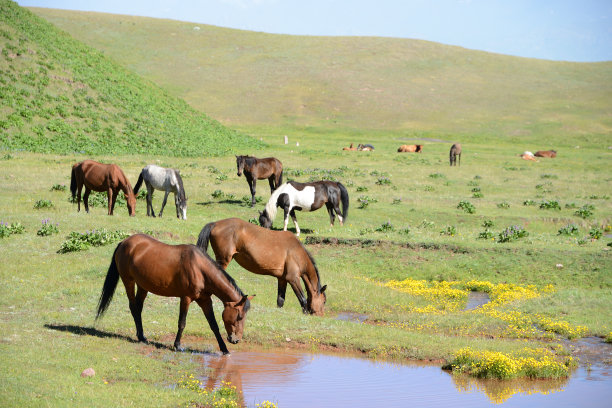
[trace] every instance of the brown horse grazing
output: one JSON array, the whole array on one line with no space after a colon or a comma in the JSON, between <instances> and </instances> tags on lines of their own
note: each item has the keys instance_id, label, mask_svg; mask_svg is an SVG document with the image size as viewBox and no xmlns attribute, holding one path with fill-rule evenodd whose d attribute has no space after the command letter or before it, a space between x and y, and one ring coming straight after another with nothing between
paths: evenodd
<instances>
[{"instance_id":1,"label":"brown horse grazing","mask_svg":"<svg viewBox=\"0 0 612 408\"><path fill-rule=\"evenodd\" d=\"M456 143L451 146L451 147L449 155L450 155L450 166L457 165L457 155L459 158L459 165L460 165L462 149L461 144L457 143Z\"/></svg>"},{"instance_id":2,"label":"brown horse grazing","mask_svg":"<svg viewBox=\"0 0 612 408\"><path fill-rule=\"evenodd\" d=\"M324 313L326 285L321 287L319 272L314 260L299 240L292 233L285 231L272 231L236 218L230 218L207 224L201 231L196 245L206 253L210 240L217 262L225 269L233 258L240 265L247 270L257 274L275 276L278 280L278 289L277 306L282 307L284 303L287 283L290 284L304 312L320 316ZM303 280L308 298L304 297L299 279Z\"/></svg>"},{"instance_id":3,"label":"brown horse grazing","mask_svg":"<svg viewBox=\"0 0 612 408\"><path fill-rule=\"evenodd\" d=\"M242 339L245 318L250 306L251 296L245 296L230 276L206 254L193 245L167 245L147 235L137 234L124 239L116 248L107 273L98 305L96 320L103 315L111 301L120 277L125 287L131 313L135 322L138 341L147 342L143 332L141 315L144 301L148 292L163 296L180 298L180 310L177 335L174 344L175 349L181 350L180 342L190 302L195 301L201 307L218 343L220 350L225 354L230 354L221 336L214 314L211 296L215 295L224 303L224 310L222 316L228 336L228 341L234 345Z\"/></svg>"},{"instance_id":4,"label":"brown horse grazing","mask_svg":"<svg viewBox=\"0 0 612 408\"><path fill-rule=\"evenodd\" d=\"M272 193L278 186L282 184L283 170L282 163L277 159L272 157L260 159L250 156L236 156L237 166L237 175L240 176L243 172L248 183L252 197L251 203L251 207L255 206L256 180L261 179L268 179L270 187Z\"/></svg>"},{"instance_id":5,"label":"brown horse grazing","mask_svg":"<svg viewBox=\"0 0 612 408\"><path fill-rule=\"evenodd\" d=\"M107 192L108 198L108 215L112 215L119 190L123 191L127 199L127 206L130 217L135 215L136 198L130 183L120 167L114 164L102 164L92 160L86 160L76 164L72 167L70 188L73 200L77 197L78 211L80 211L81 195L83 186L85 186L85 191L83 199L86 212L89 212L88 200L91 190L101 192Z\"/></svg>"},{"instance_id":6,"label":"brown horse grazing","mask_svg":"<svg viewBox=\"0 0 612 408\"><path fill-rule=\"evenodd\" d=\"M555 150L550 150L546 151L537 151L533 156L540 157L555 158L557 153Z\"/></svg>"},{"instance_id":7,"label":"brown horse grazing","mask_svg":"<svg viewBox=\"0 0 612 408\"><path fill-rule=\"evenodd\" d=\"M400 152L412 152L421 153L423 145L403 145L399 147L397 151Z\"/></svg>"}]
</instances>

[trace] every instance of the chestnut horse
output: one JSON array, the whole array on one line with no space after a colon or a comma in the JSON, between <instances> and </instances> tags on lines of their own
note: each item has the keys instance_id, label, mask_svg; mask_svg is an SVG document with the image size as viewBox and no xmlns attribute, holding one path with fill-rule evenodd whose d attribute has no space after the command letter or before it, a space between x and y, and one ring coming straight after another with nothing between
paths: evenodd
<instances>
[{"instance_id":1,"label":"chestnut horse","mask_svg":"<svg viewBox=\"0 0 612 408\"><path fill-rule=\"evenodd\" d=\"M282 184L283 170L282 163L277 159L272 157L260 159L250 156L236 156L237 168L237 175L240 176L243 172L248 183L252 197L251 203L251 207L255 206L256 180L261 179L268 179L271 191L271 193Z\"/></svg>"},{"instance_id":2,"label":"chestnut horse","mask_svg":"<svg viewBox=\"0 0 612 408\"><path fill-rule=\"evenodd\" d=\"M341 150L355 151L358 149L353 146L353 143L351 143L349 147L343 147L343 149Z\"/></svg>"},{"instance_id":3,"label":"chestnut horse","mask_svg":"<svg viewBox=\"0 0 612 408\"><path fill-rule=\"evenodd\" d=\"M326 286L321 287L321 283L318 269L314 260L299 240L292 233L285 231L272 231L237 218L230 218L207 224L201 231L196 245L206 253L210 241L217 261L225 269L233 258L240 265L247 270L256 274L274 276L278 281L278 289L277 306L282 307L284 303L287 283L290 284L304 312L322 316L326 298L325 292ZM307 295L305 299L299 279L303 280Z\"/></svg>"},{"instance_id":4,"label":"chestnut horse","mask_svg":"<svg viewBox=\"0 0 612 408\"><path fill-rule=\"evenodd\" d=\"M135 215L136 198L130 183L120 167L114 164L102 164L92 160L85 160L72 166L70 190L74 201L77 196L78 210L80 212L81 194L83 186L85 186L85 191L83 199L86 212L89 212L88 200L91 190L99 192L107 192L108 200L108 215L112 215L119 190L123 191L126 197L128 210L130 217Z\"/></svg>"},{"instance_id":5,"label":"chestnut horse","mask_svg":"<svg viewBox=\"0 0 612 408\"><path fill-rule=\"evenodd\" d=\"M399 147L397 151L400 152L412 152L421 153L423 145L403 145Z\"/></svg>"},{"instance_id":6,"label":"chestnut horse","mask_svg":"<svg viewBox=\"0 0 612 408\"><path fill-rule=\"evenodd\" d=\"M451 146L451 147L449 155L450 157L450 166L457 165L457 155L459 158L459 165L460 165L462 149L461 144L457 143L456 143Z\"/></svg>"},{"instance_id":7,"label":"chestnut horse","mask_svg":"<svg viewBox=\"0 0 612 408\"><path fill-rule=\"evenodd\" d=\"M295 214L295 210L314 211L320 208L325 204L329 213L331 226L333 226L336 215L342 226L348 215L349 199L348 190L339 182L335 182L326 180L316 182L302 183L291 181L282 185L275 190L267 203L263 212L260 211L259 222L262 227L270 229L277 212L277 207L282 207L284 211L284 231L287 230L289 214L290 215L296 228L296 234L300 236L300 231ZM340 212L340 202L344 211Z\"/></svg>"},{"instance_id":8,"label":"chestnut horse","mask_svg":"<svg viewBox=\"0 0 612 408\"><path fill-rule=\"evenodd\" d=\"M547 151L538 151L533 155L537 157L542 157L555 158L557 152L554 150L549 150Z\"/></svg>"},{"instance_id":9,"label":"chestnut horse","mask_svg":"<svg viewBox=\"0 0 612 408\"><path fill-rule=\"evenodd\" d=\"M135 322L138 341L147 342L143 332L141 315L145 298L149 292L162 296L180 298L180 309L177 334L174 344L175 350L181 350L180 342L190 302L194 301L201 307L223 354L230 354L220 333L214 314L211 296L215 295L224 303L224 310L222 316L228 336L228 341L234 345L242 339L245 318L250 306L251 296L244 295L235 282L223 269L206 254L193 245L167 245L147 235L137 234L125 239L116 247L107 273L98 305L96 320L102 316L109 305L120 277L125 287L131 313Z\"/></svg>"}]
</instances>

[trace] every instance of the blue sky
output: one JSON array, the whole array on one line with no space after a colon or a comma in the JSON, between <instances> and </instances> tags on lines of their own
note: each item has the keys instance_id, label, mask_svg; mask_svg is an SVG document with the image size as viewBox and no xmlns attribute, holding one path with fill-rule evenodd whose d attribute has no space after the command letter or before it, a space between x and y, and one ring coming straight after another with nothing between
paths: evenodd
<instances>
[{"instance_id":1,"label":"blue sky","mask_svg":"<svg viewBox=\"0 0 612 408\"><path fill-rule=\"evenodd\" d=\"M524 57L585 62L612 60L612 0L347 0L39 0L16 0L19 5L158 17L262 32L304 35L378 36L421 39L468 48Z\"/></svg>"}]
</instances>

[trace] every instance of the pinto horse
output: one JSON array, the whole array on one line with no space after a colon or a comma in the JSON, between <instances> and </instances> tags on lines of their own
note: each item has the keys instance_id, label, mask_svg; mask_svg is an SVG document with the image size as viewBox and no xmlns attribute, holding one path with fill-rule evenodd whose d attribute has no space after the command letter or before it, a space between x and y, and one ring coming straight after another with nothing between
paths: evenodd
<instances>
[{"instance_id":1,"label":"pinto horse","mask_svg":"<svg viewBox=\"0 0 612 408\"><path fill-rule=\"evenodd\" d=\"M457 155L459 159L459 167L460 165L462 149L461 144L457 143L456 143L451 146L451 148L449 153L450 159L450 166L457 165Z\"/></svg>"},{"instance_id":2,"label":"pinto horse","mask_svg":"<svg viewBox=\"0 0 612 408\"><path fill-rule=\"evenodd\" d=\"M186 220L187 200L179 170L161 167L156 165L148 165L142 169L137 182L134 188L134 194L137 194L144 180L147 190L147 194L146 198L147 204L147 216L151 215L155 218L155 213L153 209L152 200L154 189L165 191L164 198L158 216L162 217L164 208L166 204L169 193L173 191L175 202L176 212L177 218Z\"/></svg>"},{"instance_id":3,"label":"pinto horse","mask_svg":"<svg viewBox=\"0 0 612 408\"><path fill-rule=\"evenodd\" d=\"M304 312L316 315L322 316L326 298L325 292L326 286L321 287L319 272L314 260L299 240L292 233L285 231L272 231L237 218L230 218L207 224L201 231L196 245L206 253L210 241L217 261L225 269L232 259L247 270L256 274L274 276L278 281L278 289L277 306L282 307L284 303L287 283L290 284ZM307 295L305 299L300 282L300 277L304 283Z\"/></svg>"},{"instance_id":4,"label":"pinto horse","mask_svg":"<svg viewBox=\"0 0 612 408\"><path fill-rule=\"evenodd\" d=\"M333 226L336 215L342 226L348 215L349 199L348 190L339 182L335 182L326 180L316 182L302 183L291 181L282 185L275 190L267 203L263 212L260 211L259 222L262 227L270 229L277 212L277 207L283 208L284 212L284 231L287 230L289 214L290 215L296 228L296 234L300 236L300 231L295 214L295 210L302 211L314 211L320 208L325 204L329 213L331 226ZM340 202L342 205L342 212L340 212Z\"/></svg>"},{"instance_id":5,"label":"pinto horse","mask_svg":"<svg viewBox=\"0 0 612 408\"><path fill-rule=\"evenodd\" d=\"M558 153L554 150L550 150L546 151L536 151L535 155L533 156L540 157L555 158L557 154Z\"/></svg>"},{"instance_id":6,"label":"pinto horse","mask_svg":"<svg viewBox=\"0 0 612 408\"><path fill-rule=\"evenodd\" d=\"M120 167L114 164L102 164L92 160L86 160L76 164L72 167L70 188L73 200L77 197L78 211L80 211L81 195L83 186L85 186L85 191L83 199L86 212L89 212L88 200L91 190L99 192L107 192L108 198L108 215L112 215L119 190L123 191L127 199L127 206L130 217L135 215L136 198L130 183Z\"/></svg>"},{"instance_id":7,"label":"pinto horse","mask_svg":"<svg viewBox=\"0 0 612 408\"><path fill-rule=\"evenodd\" d=\"M282 184L283 170L282 163L277 159L272 157L260 159L250 156L236 156L237 168L237 175L240 176L243 172L248 183L252 197L251 204L253 208L256 202L255 198L256 188L256 180L261 179L268 179L271 191L271 193Z\"/></svg>"},{"instance_id":8,"label":"pinto horse","mask_svg":"<svg viewBox=\"0 0 612 408\"><path fill-rule=\"evenodd\" d=\"M399 147L397 151L400 152L412 152L421 153L422 151L422 146L424 145L403 145Z\"/></svg>"},{"instance_id":9,"label":"pinto horse","mask_svg":"<svg viewBox=\"0 0 612 408\"><path fill-rule=\"evenodd\" d=\"M107 273L98 305L96 320L102 316L108 307L120 277L125 287L131 313L135 322L138 341L147 342L143 332L141 315L145 298L149 292L162 296L180 298L180 309L177 333L174 344L175 350L182 350L180 344L190 302L195 301L201 307L223 354L230 354L220 333L214 314L211 295L215 295L223 302L224 308L222 316L228 336L228 341L233 344L238 343L242 338L246 314L250 307L251 296L244 295L235 282L223 269L206 254L193 245L167 245L147 235L137 234L125 239L116 247Z\"/></svg>"}]
</instances>

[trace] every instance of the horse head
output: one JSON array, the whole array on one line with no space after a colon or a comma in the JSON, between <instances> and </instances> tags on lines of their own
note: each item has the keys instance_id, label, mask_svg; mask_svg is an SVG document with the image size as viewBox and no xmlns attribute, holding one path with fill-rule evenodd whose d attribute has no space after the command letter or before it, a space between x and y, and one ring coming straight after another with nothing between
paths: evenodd
<instances>
[{"instance_id":1,"label":"horse head","mask_svg":"<svg viewBox=\"0 0 612 408\"><path fill-rule=\"evenodd\" d=\"M270 217L268 215L266 210L262 211L259 211L260 216L259 217L259 222L260 226L265 227L263 228L271 229L272 225L272 221Z\"/></svg>"},{"instance_id":2,"label":"horse head","mask_svg":"<svg viewBox=\"0 0 612 408\"><path fill-rule=\"evenodd\" d=\"M308 299L308 309L309 313L318 316L324 316L324 308L326 301L326 297L325 292L327 285L324 285L317 293L313 294L312 298Z\"/></svg>"},{"instance_id":3,"label":"horse head","mask_svg":"<svg viewBox=\"0 0 612 408\"><path fill-rule=\"evenodd\" d=\"M245 157L243 156L236 156L237 166L237 175L240 176L241 176L244 168L245 162Z\"/></svg>"},{"instance_id":4,"label":"horse head","mask_svg":"<svg viewBox=\"0 0 612 408\"><path fill-rule=\"evenodd\" d=\"M225 302L224 306L224 310L222 314L222 318L224 322L225 328L228 335L227 339L230 343L235 344L239 342L242 338L243 334L245 318L247 313L250 308L250 300L255 296L248 296L244 295L240 301L236 302Z\"/></svg>"}]
</instances>

